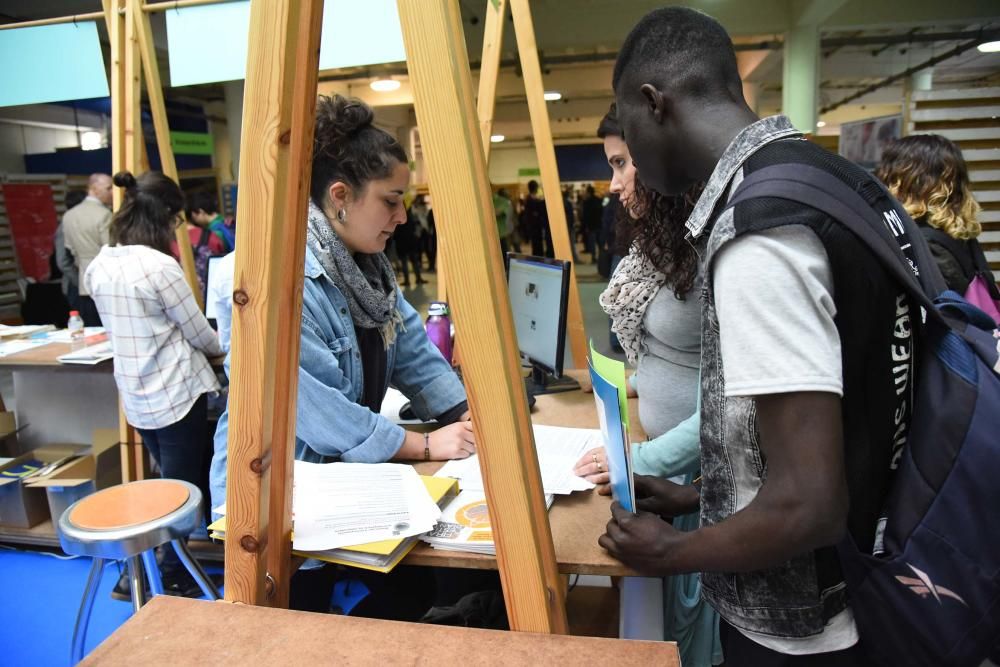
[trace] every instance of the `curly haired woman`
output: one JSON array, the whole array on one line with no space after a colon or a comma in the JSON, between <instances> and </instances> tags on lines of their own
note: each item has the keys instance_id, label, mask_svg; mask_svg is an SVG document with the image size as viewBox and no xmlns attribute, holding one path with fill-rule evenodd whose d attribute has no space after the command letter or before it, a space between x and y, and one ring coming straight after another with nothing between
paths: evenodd
<instances>
[{"instance_id":1,"label":"curly haired woman","mask_svg":"<svg viewBox=\"0 0 1000 667\"><path fill-rule=\"evenodd\" d=\"M927 134L910 136L894 141L884 151L876 175L899 201L922 230L949 289L964 295L976 275L983 275L995 300L1000 297L983 251L977 240L982 228L977 218L981 208L972 196L966 164L958 147L951 141L940 135Z\"/></svg>"}]
</instances>

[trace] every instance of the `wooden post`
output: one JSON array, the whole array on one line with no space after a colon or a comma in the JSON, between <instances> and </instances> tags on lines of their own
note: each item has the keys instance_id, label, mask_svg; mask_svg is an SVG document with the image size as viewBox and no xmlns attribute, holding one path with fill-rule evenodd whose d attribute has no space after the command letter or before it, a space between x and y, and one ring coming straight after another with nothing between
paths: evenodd
<instances>
[{"instance_id":1,"label":"wooden post","mask_svg":"<svg viewBox=\"0 0 1000 667\"><path fill-rule=\"evenodd\" d=\"M149 15L141 10L142 0L126 0L129 6L129 13L135 29L145 77L146 88L153 122L162 172L179 184L179 179L174 154L172 148L166 110ZM176 228L176 238L182 267L187 281L200 308L204 311L204 296L198 279L186 221Z\"/></svg>"},{"instance_id":2,"label":"wooden post","mask_svg":"<svg viewBox=\"0 0 1000 667\"><path fill-rule=\"evenodd\" d=\"M536 150L538 158L550 230L556 258L573 262L572 241L568 230L552 136L546 102L532 19L528 0L510 0L511 8ZM573 263L570 282L567 326L574 365L578 368L587 368L588 350L576 275L576 267Z\"/></svg>"},{"instance_id":3,"label":"wooden post","mask_svg":"<svg viewBox=\"0 0 1000 667\"><path fill-rule=\"evenodd\" d=\"M479 120L486 163L489 164L494 112L501 57L505 15L507 7L507 0L486 0L485 20L482 57L479 78L479 90L477 100L477 112Z\"/></svg>"},{"instance_id":4,"label":"wooden post","mask_svg":"<svg viewBox=\"0 0 1000 667\"><path fill-rule=\"evenodd\" d=\"M398 0L399 13L422 140L441 234L447 238L443 248L449 266L463 266L462 279L449 286L456 326L463 340L477 343L463 348L463 372L466 379L470 406L475 419L478 448L497 545L497 555L511 629L525 631L565 633L567 628L557 568L532 435L531 425L521 378L513 322L501 262L494 215L458 4L450 0Z\"/></svg>"},{"instance_id":5,"label":"wooden post","mask_svg":"<svg viewBox=\"0 0 1000 667\"><path fill-rule=\"evenodd\" d=\"M293 456L308 184L310 179L322 0L251 0L249 42L239 179L238 209L241 215L237 231L229 417L226 566L225 596L227 600L255 604L278 604L278 591L287 590ZM269 572L277 587L265 584Z\"/></svg>"},{"instance_id":6,"label":"wooden post","mask_svg":"<svg viewBox=\"0 0 1000 667\"><path fill-rule=\"evenodd\" d=\"M141 145L141 125L139 117L138 93L130 82L129 75L134 73L138 57L134 42L129 42L126 17L122 12L125 0L102 0L110 41L111 63L111 97L112 103L110 144L112 149L112 173L137 167L140 159L136 144ZM124 482L143 479L145 470L145 455L138 432L127 422L123 409L119 406L119 432L122 445L122 476ZM117 211L121 206L123 194L120 188L114 187L113 192L113 209ZM140 128L139 142L134 141L136 127Z\"/></svg>"}]
</instances>

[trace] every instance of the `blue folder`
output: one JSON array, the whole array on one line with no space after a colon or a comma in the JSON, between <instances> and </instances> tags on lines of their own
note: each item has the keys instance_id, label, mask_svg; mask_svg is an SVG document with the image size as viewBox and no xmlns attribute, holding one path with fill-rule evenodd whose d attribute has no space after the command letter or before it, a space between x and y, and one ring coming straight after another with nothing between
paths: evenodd
<instances>
[{"instance_id":1,"label":"blue folder","mask_svg":"<svg viewBox=\"0 0 1000 667\"><path fill-rule=\"evenodd\" d=\"M604 444L607 456L612 496L623 507L631 512L635 512L634 486L632 472L632 464L623 416L621 412L617 387L597 372L592 364L588 364L592 381Z\"/></svg>"}]
</instances>

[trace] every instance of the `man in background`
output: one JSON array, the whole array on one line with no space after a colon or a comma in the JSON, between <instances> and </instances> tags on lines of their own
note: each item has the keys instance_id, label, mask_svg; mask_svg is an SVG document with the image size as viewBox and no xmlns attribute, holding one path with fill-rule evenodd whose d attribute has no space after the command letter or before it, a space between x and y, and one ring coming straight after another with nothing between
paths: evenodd
<instances>
[{"instance_id":1,"label":"man in background","mask_svg":"<svg viewBox=\"0 0 1000 667\"><path fill-rule=\"evenodd\" d=\"M77 281L79 292L78 309L86 326L101 326L101 320L95 305L86 289L83 277L91 262L110 240L111 208L113 191L111 176L101 173L96 173L91 175L88 181L87 195L83 201L64 214L62 225L63 242L66 249L75 257L78 268Z\"/></svg>"}]
</instances>

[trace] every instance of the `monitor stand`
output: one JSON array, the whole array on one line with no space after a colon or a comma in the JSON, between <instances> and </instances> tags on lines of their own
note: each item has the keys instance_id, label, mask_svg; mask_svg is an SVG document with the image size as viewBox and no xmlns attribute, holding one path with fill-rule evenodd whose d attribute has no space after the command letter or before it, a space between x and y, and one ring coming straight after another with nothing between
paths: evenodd
<instances>
[{"instance_id":1,"label":"monitor stand","mask_svg":"<svg viewBox=\"0 0 1000 667\"><path fill-rule=\"evenodd\" d=\"M537 367L533 366L531 375L525 378L525 385L529 395L535 395L557 393L582 389L579 382L565 375L561 377L557 378L551 374Z\"/></svg>"}]
</instances>

